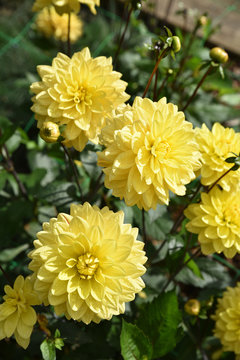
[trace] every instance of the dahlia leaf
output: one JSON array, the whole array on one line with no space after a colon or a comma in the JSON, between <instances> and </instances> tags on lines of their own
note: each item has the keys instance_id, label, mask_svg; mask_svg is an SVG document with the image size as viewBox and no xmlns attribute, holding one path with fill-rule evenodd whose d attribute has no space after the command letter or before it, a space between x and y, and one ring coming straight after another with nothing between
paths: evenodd
<instances>
[{"instance_id":1,"label":"dahlia leaf","mask_svg":"<svg viewBox=\"0 0 240 360\"><path fill-rule=\"evenodd\" d=\"M200 270L198 266L194 260L190 260L189 262L189 259L190 257L188 253L187 253L184 258L184 263L188 261L187 266L187 267L191 269L194 274L198 277L203 279L203 277Z\"/></svg>"},{"instance_id":2,"label":"dahlia leaf","mask_svg":"<svg viewBox=\"0 0 240 360\"><path fill-rule=\"evenodd\" d=\"M147 336L135 325L128 323L123 320L122 323L122 329L120 339L121 349L121 353L124 359L125 360L148 360L152 359L152 355L153 349L151 344Z\"/></svg>"},{"instance_id":3,"label":"dahlia leaf","mask_svg":"<svg viewBox=\"0 0 240 360\"><path fill-rule=\"evenodd\" d=\"M181 320L181 314L179 310L178 305L177 297L174 291L172 291L163 294L154 299L154 301L145 305L142 309L139 317L138 324L141 330L143 330L145 334L147 334L153 346L153 358L157 358L165 355L175 347L177 340L177 329L179 324Z\"/></svg>"},{"instance_id":4,"label":"dahlia leaf","mask_svg":"<svg viewBox=\"0 0 240 360\"><path fill-rule=\"evenodd\" d=\"M40 346L40 349L44 360L55 360L56 358L56 354L55 345L53 341L51 340L45 339Z\"/></svg>"}]
</instances>

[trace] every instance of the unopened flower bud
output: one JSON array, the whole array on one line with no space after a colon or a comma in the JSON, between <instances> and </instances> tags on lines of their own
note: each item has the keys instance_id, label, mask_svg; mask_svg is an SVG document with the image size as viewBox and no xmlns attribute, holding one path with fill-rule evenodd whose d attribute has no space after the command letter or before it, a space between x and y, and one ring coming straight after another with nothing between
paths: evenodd
<instances>
[{"instance_id":1,"label":"unopened flower bud","mask_svg":"<svg viewBox=\"0 0 240 360\"><path fill-rule=\"evenodd\" d=\"M40 136L45 142L49 143L53 143L57 141L60 135L60 132L59 127L56 123L52 122L48 121L50 122L44 122L40 130Z\"/></svg>"},{"instance_id":2,"label":"unopened flower bud","mask_svg":"<svg viewBox=\"0 0 240 360\"><path fill-rule=\"evenodd\" d=\"M172 44L171 46L173 50L175 53L180 51L181 47L181 42L178 36L173 36L172 39Z\"/></svg>"},{"instance_id":3,"label":"unopened flower bud","mask_svg":"<svg viewBox=\"0 0 240 360\"><path fill-rule=\"evenodd\" d=\"M211 59L219 63L226 63L228 60L228 53L226 51L219 47L215 47L211 49L210 54Z\"/></svg>"},{"instance_id":4,"label":"unopened flower bud","mask_svg":"<svg viewBox=\"0 0 240 360\"><path fill-rule=\"evenodd\" d=\"M198 316L198 315L200 311L201 306L200 302L196 299L191 299L189 300L185 303L184 308L185 312L189 314L194 316Z\"/></svg>"},{"instance_id":5,"label":"unopened flower bud","mask_svg":"<svg viewBox=\"0 0 240 360\"><path fill-rule=\"evenodd\" d=\"M203 15L198 19L198 24L201 26L205 26L207 24L208 20L207 16Z\"/></svg>"}]
</instances>

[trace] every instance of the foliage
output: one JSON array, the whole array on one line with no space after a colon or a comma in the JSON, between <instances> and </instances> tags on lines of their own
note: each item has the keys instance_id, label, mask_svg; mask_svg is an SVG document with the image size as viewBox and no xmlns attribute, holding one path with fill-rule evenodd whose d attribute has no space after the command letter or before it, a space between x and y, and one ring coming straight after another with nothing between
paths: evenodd
<instances>
[{"instance_id":1,"label":"foliage","mask_svg":"<svg viewBox=\"0 0 240 360\"><path fill-rule=\"evenodd\" d=\"M97 153L103 146L89 143L81 153L72 148L68 150L78 174L78 185L73 174L72 167L60 143L48 144L41 139L31 109L31 95L28 87L39 79L36 72L36 65L50 65L57 52L67 52L67 44L50 38L46 39L35 30L34 23L35 15L31 12L32 0L5 2L0 14L0 38L1 78L0 155L0 266L0 284L2 290L7 282L4 273L12 283L19 274L26 276L30 274L27 254L33 247L33 241L42 224L61 212L69 213L70 203L78 204L87 201L100 207L107 206L115 212L122 209L125 216L124 221L139 229L138 239L145 242L145 251L148 258L146 274L142 277L147 287L136 296L135 300L126 304L125 314L98 323L87 325L55 315L52 307L38 306L35 311L45 319L36 323L28 350L20 349L12 338L0 341L1 358L30 360L34 359L105 360L122 359L155 360L210 359L221 347L220 341L213 337L214 322L211 317L215 311L217 300L228 286L235 286L240 276L239 253L230 261L221 254L205 256L200 253L197 235L188 233L182 212L190 202L198 202L201 185L199 178L187 185L186 195L180 197L170 192L170 206L159 205L145 213L144 235L141 209L136 206L129 207L104 186L101 169L97 164ZM149 98L166 96L168 101L178 105L179 109L183 109L207 68L211 63L206 42L215 29L210 19L203 27L203 37L193 36L178 28L167 31L155 19L153 25L147 26L146 16L135 1L128 1L125 6L117 1L101 1L101 6L96 8L97 16L91 15L87 7L83 6L80 15L83 22L83 36L72 45L72 54L88 46L93 57L101 56L110 57L117 53L120 35L124 29L127 11L133 6L129 23L114 68L123 74L122 79L128 83L126 92L131 95L131 105L136 96L142 96L156 61L163 48L161 42L167 41L172 46L171 34L177 36L182 45L181 52L163 58L158 68L158 91L154 90L154 78L148 91ZM185 111L186 119L199 128L204 122L210 130L216 121L239 132L240 117L239 104L240 77L231 58L230 63L224 66L224 79L218 74L219 65L206 79ZM198 317L184 312L184 304L193 297L199 300L201 307ZM225 159L229 164L239 166L239 152ZM233 360L233 353L225 352L218 359ZM125 19L123 24L122 13L125 8Z\"/></svg>"}]
</instances>

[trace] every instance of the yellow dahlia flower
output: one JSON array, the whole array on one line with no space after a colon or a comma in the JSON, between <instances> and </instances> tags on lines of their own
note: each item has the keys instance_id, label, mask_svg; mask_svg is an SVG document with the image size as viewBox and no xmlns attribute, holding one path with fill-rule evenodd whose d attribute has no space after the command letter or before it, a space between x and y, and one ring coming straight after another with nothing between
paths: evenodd
<instances>
[{"instance_id":1,"label":"yellow dahlia flower","mask_svg":"<svg viewBox=\"0 0 240 360\"><path fill-rule=\"evenodd\" d=\"M215 324L214 335L219 338L223 347L224 351L233 351L236 355L240 355L240 292L240 284L239 282L235 288L228 287L227 290L223 293L223 297L218 299L218 303L215 315L212 316L213 320L215 320Z\"/></svg>"},{"instance_id":2,"label":"yellow dahlia flower","mask_svg":"<svg viewBox=\"0 0 240 360\"><path fill-rule=\"evenodd\" d=\"M240 133L235 133L234 129L224 128L220 123L215 123L211 132L204 123L201 129L197 128L195 129L197 141L199 145L199 149L202 155L201 181L203 185L210 186L232 167L234 165L225 162L225 159L233 156L232 152L239 154L240 152ZM234 185L240 182L240 169L236 171L230 171L227 175L222 178L218 184L222 186L225 190L229 191L231 183Z\"/></svg>"},{"instance_id":3,"label":"yellow dahlia flower","mask_svg":"<svg viewBox=\"0 0 240 360\"><path fill-rule=\"evenodd\" d=\"M25 279L20 275L15 280L13 288L7 284L4 288L6 295L3 295L4 303L0 304L0 340L6 337L14 335L18 344L25 349L26 349L29 344L32 331L33 327L37 320L37 317L32 305L39 305L40 303L37 295L33 290L33 286L29 277Z\"/></svg>"},{"instance_id":4,"label":"yellow dahlia flower","mask_svg":"<svg viewBox=\"0 0 240 360\"><path fill-rule=\"evenodd\" d=\"M68 37L68 14L59 15L53 6L50 7L46 7L38 14L35 22L36 24L37 30L47 37L53 37L57 40L62 40L60 41L66 42ZM76 42L82 34L82 26L83 26L82 22L79 18L75 13L71 13L71 24L70 39L72 43Z\"/></svg>"},{"instance_id":5,"label":"yellow dahlia flower","mask_svg":"<svg viewBox=\"0 0 240 360\"><path fill-rule=\"evenodd\" d=\"M87 141L90 140L96 143L98 142L98 136L105 123L105 118L111 114L113 110L130 98L125 92L127 82L120 80L121 74L112 70L112 59L101 56L94 59L91 57L89 49L85 48L80 52L75 53L71 59L62 53L58 53L57 57L53 61L52 66L38 66L38 71L42 81L33 83L31 89L36 95L33 99L34 104L31 109L35 112L35 117L38 122L38 126L40 129L44 121L52 121L58 124L67 124L63 135L66 139L65 144L68 148L72 146L79 151L83 149Z\"/></svg>"},{"instance_id":6,"label":"yellow dahlia flower","mask_svg":"<svg viewBox=\"0 0 240 360\"><path fill-rule=\"evenodd\" d=\"M106 148L103 152L98 153L98 164L104 168L105 178L105 186L113 190L113 195L124 199L127 205L132 206L136 204L140 208L147 210L151 208L156 209L157 203L164 204L169 204L169 190L179 195L184 195L186 190L185 185L195 178L194 172L200 167L198 147L194 139L194 134L191 123L185 121L184 112L178 112L177 106L166 102L166 97L156 102L138 97L134 101L132 108L129 106L120 108L102 131L101 136L101 141Z\"/></svg>"},{"instance_id":7,"label":"yellow dahlia flower","mask_svg":"<svg viewBox=\"0 0 240 360\"><path fill-rule=\"evenodd\" d=\"M203 254L207 255L215 252L219 253L223 252L227 258L232 258L237 252L240 253L240 193L237 188L233 189L229 192L221 190L216 186L208 193L201 193L201 202L197 204L190 204L184 213L190 221L186 226L187 230L198 235L198 239L201 245L201 249Z\"/></svg>"},{"instance_id":8,"label":"yellow dahlia flower","mask_svg":"<svg viewBox=\"0 0 240 360\"><path fill-rule=\"evenodd\" d=\"M95 6L99 6L100 4L100 0L36 0L33 6L32 10L35 11L39 11L43 9L44 7L48 6L53 5L60 14L67 13L73 11L77 13L80 11L80 4L84 4L88 5L90 9L93 14L96 14L96 11Z\"/></svg>"},{"instance_id":9,"label":"yellow dahlia flower","mask_svg":"<svg viewBox=\"0 0 240 360\"><path fill-rule=\"evenodd\" d=\"M92 321L97 323L102 319L111 319L113 315L117 315L125 311L125 303L133 300L136 293L140 292L145 285L140 277L146 270L143 264L147 261L143 250L143 243L136 240L138 230L123 222L124 215L122 211L114 213L106 207L100 210L96 205L92 207L88 202L83 205L72 205L70 215L62 213L48 223L43 223L43 230L37 234L38 239L34 241L35 249L28 256L33 260L28 267L33 271L36 278L34 288L44 300L45 304L53 305L57 315L64 314L69 319L71 318L88 324Z\"/></svg>"}]
</instances>

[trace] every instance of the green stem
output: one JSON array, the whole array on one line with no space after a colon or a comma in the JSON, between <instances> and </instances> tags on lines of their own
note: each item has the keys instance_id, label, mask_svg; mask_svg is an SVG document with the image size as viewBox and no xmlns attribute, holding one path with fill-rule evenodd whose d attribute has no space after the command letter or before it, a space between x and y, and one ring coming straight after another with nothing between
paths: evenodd
<instances>
[{"instance_id":1,"label":"green stem","mask_svg":"<svg viewBox=\"0 0 240 360\"><path fill-rule=\"evenodd\" d=\"M169 49L167 48L163 50L159 57L157 62L156 63L151 75L149 79L143 94L142 97L143 98L145 97L147 93L149 88L154 75L155 74L162 59L165 55Z\"/></svg>"},{"instance_id":2,"label":"green stem","mask_svg":"<svg viewBox=\"0 0 240 360\"><path fill-rule=\"evenodd\" d=\"M0 269L2 272L5 278L11 287L12 287L12 283L8 275L1 265L0 264Z\"/></svg>"},{"instance_id":3,"label":"green stem","mask_svg":"<svg viewBox=\"0 0 240 360\"><path fill-rule=\"evenodd\" d=\"M145 212L143 208L142 211L142 226L143 238L145 245L147 240L145 225Z\"/></svg>"},{"instance_id":4,"label":"green stem","mask_svg":"<svg viewBox=\"0 0 240 360\"><path fill-rule=\"evenodd\" d=\"M83 196L81 187L79 181L78 177L79 177L78 171L67 148L62 144L61 144L66 155L69 161L70 166L72 169L73 174L79 191L81 198L82 203L83 201Z\"/></svg>"},{"instance_id":5,"label":"green stem","mask_svg":"<svg viewBox=\"0 0 240 360\"><path fill-rule=\"evenodd\" d=\"M161 293L163 293L169 285L175 278L179 273L193 258L198 256L201 251L200 247L196 252L191 255L187 261L182 263L182 264L172 276L170 276L170 277L165 285L161 291ZM184 258L186 253L185 251Z\"/></svg>"},{"instance_id":6,"label":"green stem","mask_svg":"<svg viewBox=\"0 0 240 360\"><path fill-rule=\"evenodd\" d=\"M16 170L15 169L13 161L12 161L9 153L6 144L5 144L2 146L5 152L6 156L2 153L3 158L5 159L6 163L5 169L10 173L12 174L16 181L20 192L26 200L28 197L27 191L25 187L21 181Z\"/></svg>"},{"instance_id":7,"label":"green stem","mask_svg":"<svg viewBox=\"0 0 240 360\"><path fill-rule=\"evenodd\" d=\"M198 90L203 83L207 76L212 72L213 68L211 65L209 67L197 85L194 91L188 100L186 104L182 110L183 111L185 111L189 105L196 95Z\"/></svg>"},{"instance_id":8,"label":"green stem","mask_svg":"<svg viewBox=\"0 0 240 360\"><path fill-rule=\"evenodd\" d=\"M184 218L184 211L192 202L194 200L202 186L201 182L200 181L195 191L192 195L190 199L189 203L184 206L178 217L175 221L171 230L170 229L170 234L174 234L177 229L179 225L180 225Z\"/></svg>"}]
</instances>

